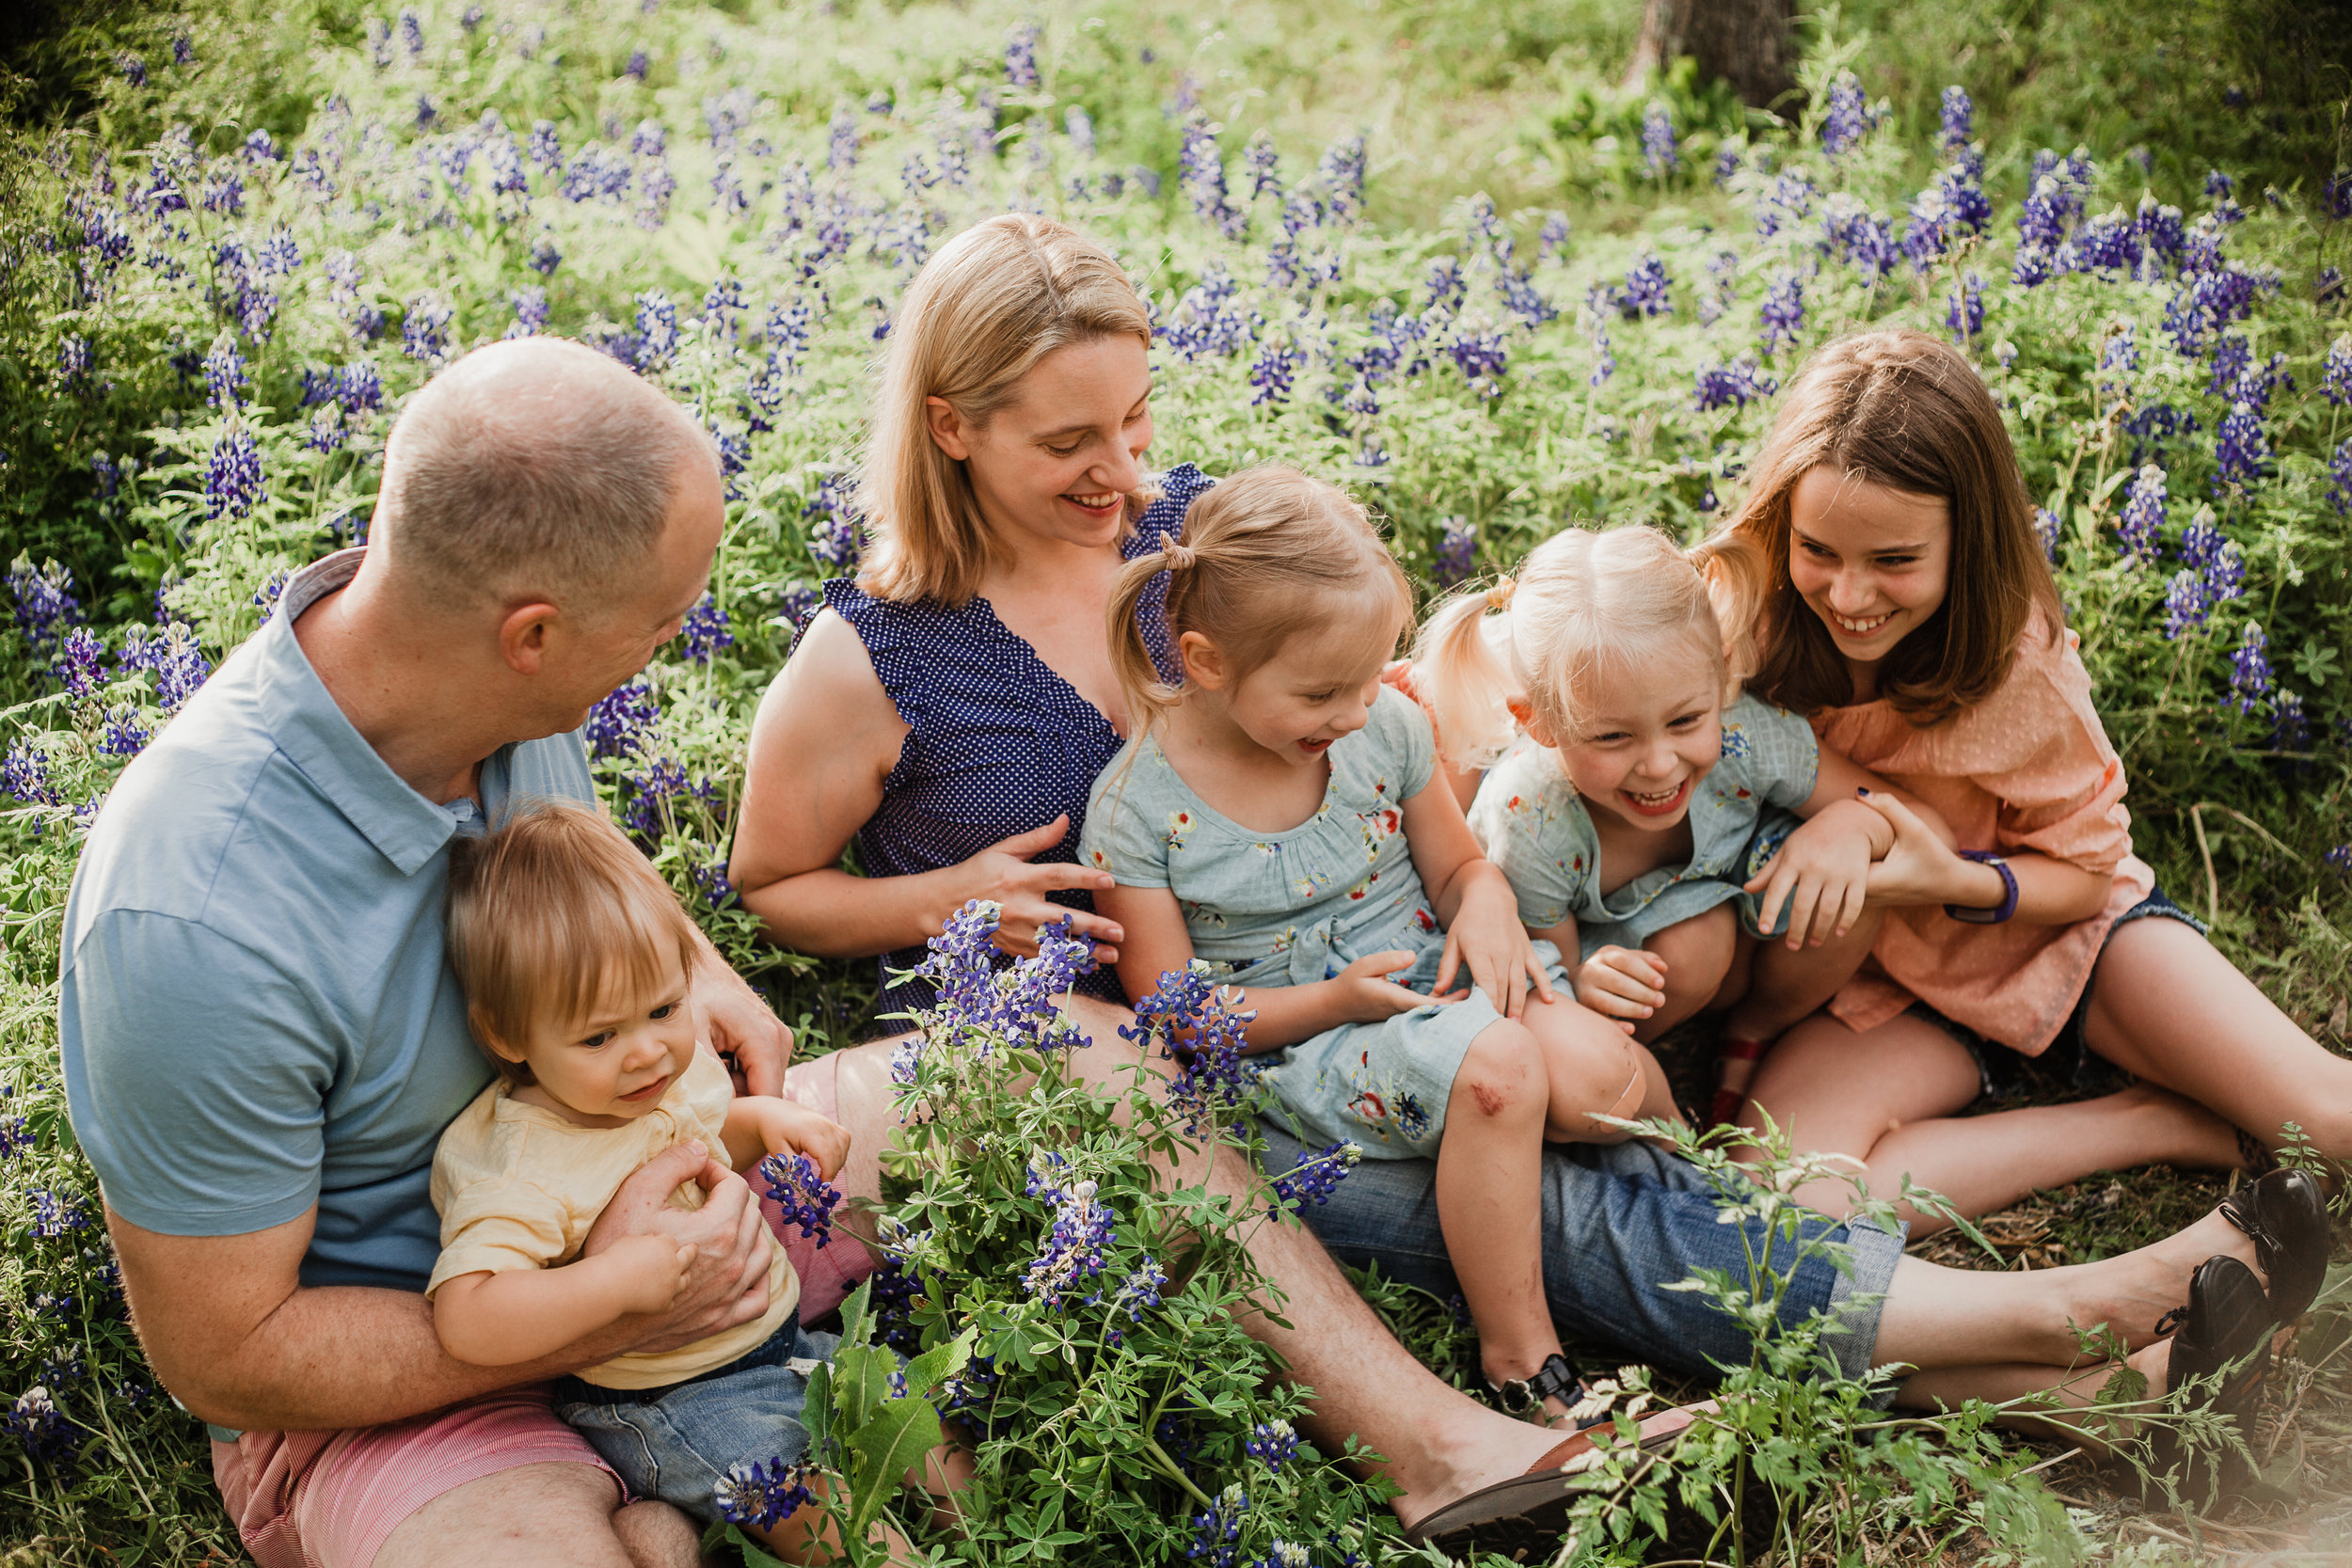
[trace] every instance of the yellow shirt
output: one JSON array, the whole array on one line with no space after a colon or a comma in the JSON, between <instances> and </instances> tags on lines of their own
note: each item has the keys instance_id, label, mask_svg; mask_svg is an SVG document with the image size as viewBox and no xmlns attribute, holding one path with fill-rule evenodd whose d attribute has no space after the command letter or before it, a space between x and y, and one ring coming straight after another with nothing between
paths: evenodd
<instances>
[{"instance_id":1,"label":"yellow shirt","mask_svg":"<svg viewBox=\"0 0 2352 1568\"><path fill-rule=\"evenodd\" d=\"M429 1298L444 1281L469 1274L556 1266L574 1260L591 1227L627 1178L665 1149L698 1138L724 1164L723 1128L733 1086L715 1055L698 1048L691 1065L652 1111L620 1128L581 1128L550 1111L514 1100L503 1078L472 1101L443 1132L436 1152L430 1192L439 1216L442 1249L425 1291ZM797 1306L800 1284L779 1244L771 1266L769 1309L762 1318L663 1354L628 1354L578 1373L587 1383L630 1390L676 1383L728 1364L767 1340ZM688 1211L702 1207L706 1194L691 1180L671 1196L670 1204Z\"/></svg>"}]
</instances>

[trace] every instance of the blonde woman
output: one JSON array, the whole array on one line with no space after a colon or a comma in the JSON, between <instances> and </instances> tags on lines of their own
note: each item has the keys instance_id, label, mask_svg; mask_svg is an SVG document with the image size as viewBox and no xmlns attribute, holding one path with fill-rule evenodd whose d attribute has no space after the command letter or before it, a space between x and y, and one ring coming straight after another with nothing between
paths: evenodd
<instances>
[{"instance_id":1,"label":"blonde woman","mask_svg":"<svg viewBox=\"0 0 2352 1568\"><path fill-rule=\"evenodd\" d=\"M985 221L941 248L909 290L891 341L872 422L865 501L877 541L856 582L828 584L828 603L760 705L731 874L777 942L833 957L884 955L920 946L967 897L1003 903L1009 950L1030 950L1038 925L1073 910L1110 982L1126 932L1086 905L1112 878L1071 863L1089 787L1132 728L1105 627L1120 572L1174 531L1208 480L1186 466L1147 488L1142 463L1152 436L1148 318L1120 267L1102 247L1042 217L1009 215ZM1323 1243L1283 1225L1255 1231L1257 1261L1285 1293L1284 1323L1258 1316L1249 1324L1317 1394L1317 1439L1363 1438L1402 1491L1391 1505L1416 1536L1488 1550L1556 1551L1568 1484L1557 1467L1579 1443L1475 1403L1417 1365L1350 1289L1332 1255L1446 1293L1454 1290L1427 1160L1360 1166L1310 1219ZM2190 1289L2191 1272L2217 1252L2256 1261L2253 1240L2212 1215L2188 1231L2122 1259L2023 1275L1961 1274L1901 1256L1901 1239L1861 1224L1813 1223L1849 1246L1842 1269L1816 1258L1780 1297L1792 1315L1836 1309L1851 1332L1832 1338L1833 1376L1895 1361L1919 1367L1898 1396L1912 1403L2058 1386L2087 1400L2113 1368L2081 1369L2073 1324L2112 1323L2154 1387L2259 1331ZM1693 1169L1644 1143L1546 1151L1541 1182L1544 1292L1562 1330L1695 1375L1748 1354L1745 1330L1690 1292L1661 1289L1702 1267L1739 1269L1766 1243L1717 1220L1715 1199ZM867 1045L794 1069L794 1091L853 1133L844 1186L868 1197L879 1191L875 1154L893 1135L885 1045ZM1132 1064L1116 1004L1081 996L1073 1007L1095 1044L1072 1059L1101 1077ZM1136 630L1170 677L1163 600L1156 591L1136 605ZM1238 1195L1255 1180L1221 1153L1183 1179ZM2185 1299L2193 1309L2174 1342L2155 1338L2156 1320ZM1303 1149L1272 1130L1273 1161L1287 1166ZM854 839L866 876L838 869Z\"/></svg>"}]
</instances>

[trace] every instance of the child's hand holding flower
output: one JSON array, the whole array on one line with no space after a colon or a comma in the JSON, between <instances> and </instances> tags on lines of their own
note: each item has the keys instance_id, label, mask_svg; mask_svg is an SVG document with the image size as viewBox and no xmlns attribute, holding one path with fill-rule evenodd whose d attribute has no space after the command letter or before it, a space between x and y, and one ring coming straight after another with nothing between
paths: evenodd
<instances>
[{"instance_id":1,"label":"child's hand holding flower","mask_svg":"<svg viewBox=\"0 0 2352 1568\"><path fill-rule=\"evenodd\" d=\"M848 1129L814 1111L790 1101L781 1101L766 1129L769 1153L781 1155L806 1154L815 1162L820 1175L830 1181L841 1168L852 1143Z\"/></svg>"}]
</instances>

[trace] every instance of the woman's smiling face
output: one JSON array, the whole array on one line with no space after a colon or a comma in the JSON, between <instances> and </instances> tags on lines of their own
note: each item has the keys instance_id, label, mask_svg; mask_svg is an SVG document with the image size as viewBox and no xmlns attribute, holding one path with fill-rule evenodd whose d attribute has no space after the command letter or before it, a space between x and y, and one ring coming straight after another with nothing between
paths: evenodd
<instances>
[{"instance_id":1,"label":"woman's smiling face","mask_svg":"<svg viewBox=\"0 0 2352 1568\"><path fill-rule=\"evenodd\" d=\"M1950 558L1950 507L1944 498L1908 493L1851 477L1824 464L1804 472L1790 491L1789 574L1795 590L1829 631L1838 652L1851 665L1875 665L1940 608L1947 591Z\"/></svg>"},{"instance_id":2,"label":"woman's smiling face","mask_svg":"<svg viewBox=\"0 0 2352 1568\"><path fill-rule=\"evenodd\" d=\"M1123 525L1125 499L1141 484L1141 458L1153 435L1149 404L1152 384L1146 349L1136 338L1106 336L1064 347L1041 358L1024 377L1014 398L977 428L957 419L941 399L930 399L931 436L947 455L963 461L984 515L993 528L1046 541L1091 546L1115 543Z\"/></svg>"}]
</instances>

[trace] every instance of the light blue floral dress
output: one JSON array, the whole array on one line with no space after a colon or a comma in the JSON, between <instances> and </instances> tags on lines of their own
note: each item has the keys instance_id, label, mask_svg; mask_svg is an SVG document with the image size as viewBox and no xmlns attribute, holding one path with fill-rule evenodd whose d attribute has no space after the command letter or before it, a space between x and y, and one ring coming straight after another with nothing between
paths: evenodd
<instances>
[{"instance_id":1,"label":"light blue floral dress","mask_svg":"<svg viewBox=\"0 0 2352 1568\"><path fill-rule=\"evenodd\" d=\"M1182 779L1151 736L1133 742L1096 782L1089 800L1079 862L1109 871L1120 885L1168 888L1177 899L1198 957L1237 986L1306 984L1335 976L1356 958L1391 949L1415 952L1417 963L1392 979L1426 992L1435 982L1444 940L1403 834L1402 804L1431 783L1437 759L1431 726L1418 704L1384 687L1363 729L1336 742L1327 754L1331 776L1322 804L1304 823L1278 833L1246 829L1209 807ZM1372 1158L1431 1157L1438 1146L1451 1085L1470 1040L1500 1018L1483 992L1414 1010L1375 1024L1346 1024L1263 1057L1264 1074L1303 1142L1354 1141Z\"/></svg>"},{"instance_id":2,"label":"light blue floral dress","mask_svg":"<svg viewBox=\"0 0 2352 1568\"><path fill-rule=\"evenodd\" d=\"M1740 886L1767 863L1799 822L1793 812L1816 788L1819 747L1807 721L1744 693L1724 711L1722 758L1693 790L1689 814L1693 854L1684 865L1657 867L1602 895L1597 840L1586 805L1564 774L1553 751L1524 741L1486 775L1469 814L1473 833L1513 887L1523 924L1537 931L1575 917L1582 958L1607 944L1638 949L1651 935L1736 898L1744 930L1757 936L1757 900Z\"/></svg>"}]
</instances>

